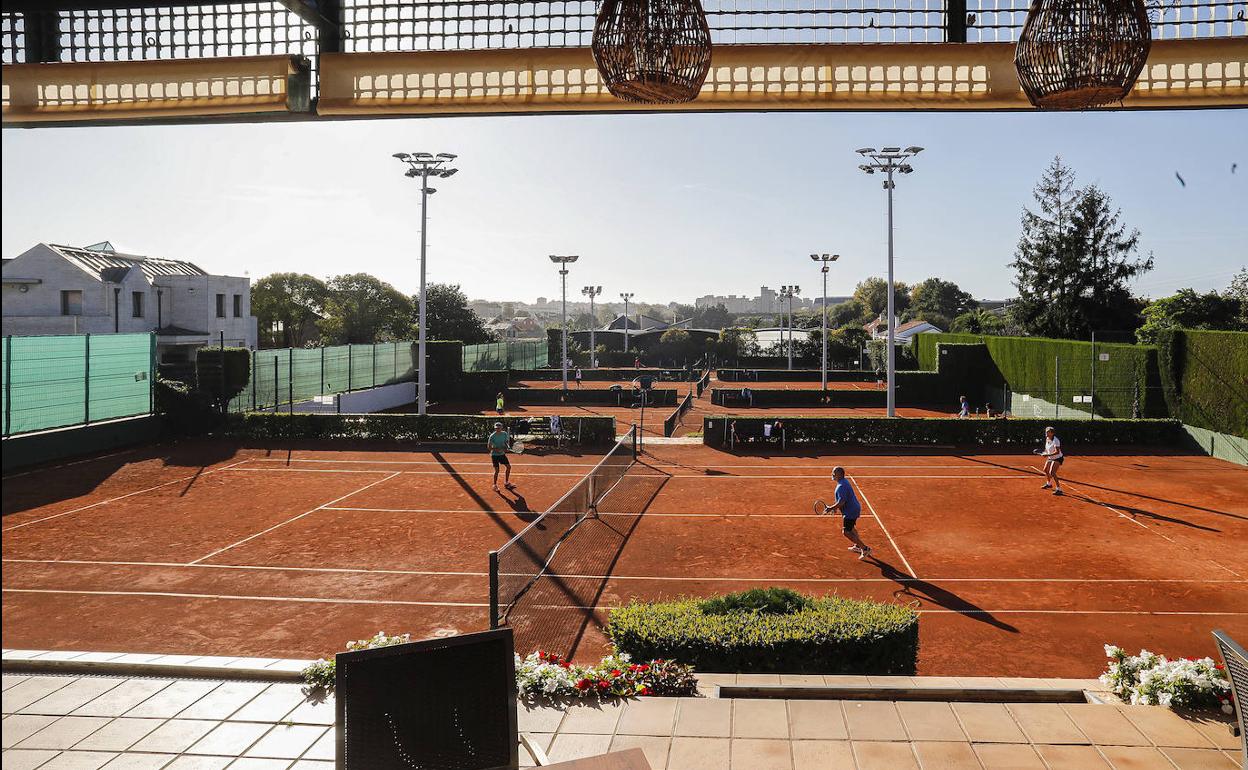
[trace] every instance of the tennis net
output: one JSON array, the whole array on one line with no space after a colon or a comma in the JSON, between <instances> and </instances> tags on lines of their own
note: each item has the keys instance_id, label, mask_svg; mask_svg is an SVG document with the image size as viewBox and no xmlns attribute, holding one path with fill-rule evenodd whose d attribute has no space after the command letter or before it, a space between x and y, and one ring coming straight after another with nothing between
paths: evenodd
<instances>
[{"instance_id":1,"label":"tennis net","mask_svg":"<svg viewBox=\"0 0 1248 770\"><path fill-rule=\"evenodd\" d=\"M615 445L576 485L524 529L496 551L489 553L490 609L491 629L506 624L508 614L520 598L547 570L560 545L624 477L637 459L637 430L634 426Z\"/></svg>"}]
</instances>

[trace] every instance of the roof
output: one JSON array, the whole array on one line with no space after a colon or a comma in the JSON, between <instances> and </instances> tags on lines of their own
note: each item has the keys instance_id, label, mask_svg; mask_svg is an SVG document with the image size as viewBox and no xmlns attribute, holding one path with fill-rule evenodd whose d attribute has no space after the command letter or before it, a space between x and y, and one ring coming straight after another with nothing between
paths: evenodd
<instances>
[{"instance_id":1,"label":"roof","mask_svg":"<svg viewBox=\"0 0 1248 770\"><path fill-rule=\"evenodd\" d=\"M53 251L86 271L99 276L102 281L117 282L130 268L139 267L149 280L162 276L200 276L207 275L206 271L187 261L139 256L107 251L95 250L55 244L47 244Z\"/></svg>"},{"instance_id":2,"label":"roof","mask_svg":"<svg viewBox=\"0 0 1248 770\"><path fill-rule=\"evenodd\" d=\"M201 336L209 334L205 331L197 331L170 324L156 330L158 335L165 336Z\"/></svg>"},{"instance_id":3,"label":"roof","mask_svg":"<svg viewBox=\"0 0 1248 770\"><path fill-rule=\"evenodd\" d=\"M905 323L895 328L895 334L897 334L910 331L923 326L928 326L938 331L942 331L939 328L927 321L921 319Z\"/></svg>"}]
</instances>

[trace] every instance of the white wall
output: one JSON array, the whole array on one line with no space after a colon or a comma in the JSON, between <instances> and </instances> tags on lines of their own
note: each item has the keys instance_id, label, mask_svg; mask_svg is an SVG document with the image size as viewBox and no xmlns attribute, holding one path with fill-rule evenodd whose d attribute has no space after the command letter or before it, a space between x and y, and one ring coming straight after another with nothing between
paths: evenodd
<instances>
[{"instance_id":1,"label":"white wall","mask_svg":"<svg viewBox=\"0 0 1248 770\"><path fill-rule=\"evenodd\" d=\"M339 410L345 414L361 414L374 413L414 402L417 398L417 384L413 382L403 382L339 395Z\"/></svg>"}]
</instances>

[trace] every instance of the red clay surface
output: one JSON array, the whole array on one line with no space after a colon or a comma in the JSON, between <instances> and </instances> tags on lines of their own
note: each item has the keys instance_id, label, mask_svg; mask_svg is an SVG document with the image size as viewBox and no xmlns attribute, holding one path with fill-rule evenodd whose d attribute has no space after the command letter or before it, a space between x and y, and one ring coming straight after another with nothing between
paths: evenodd
<instances>
[{"instance_id":1,"label":"red clay surface","mask_svg":"<svg viewBox=\"0 0 1248 770\"><path fill-rule=\"evenodd\" d=\"M723 389L737 389L747 386L753 390L768 389L820 389L821 383L817 381L777 382L732 382L722 381L712 378L711 387ZM885 390L884 384L875 382L837 382L833 381L828 383L828 390ZM541 389L562 389L562 380L544 381L526 380L510 383L510 387L517 387ZM608 389L614 386L631 389L633 381L594 381L584 380L579 387L583 389ZM693 383L685 382L655 381L654 388L673 389L686 393ZM569 381L569 391L579 388L570 376Z\"/></svg>"},{"instance_id":2,"label":"red clay surface","mask_svg":"<svg viewBox=\"0 0 1248 770\"><path fill-rule=\"evenodd\" d=\"M584 660L604 652L606 613L625 601L718 593L755 586L786 585L805 592L911 603L921 614L920 674L1087 677L1102 670L1105 642L1179 655L1212 654L1211 628L1248 638L1248 469L1199 456L1076 452L1065 465L1067 496L1043 493L1030 455L972 454L952 450L895 454L726 453L699 446L649 445L646 457L560 549L553 568L512 610L520 646L569 651ZM598 460L594 454L528 453L512 458L521 497L492 491L490 464L484 454L352 448L262 450L208 441L136 450L3 479L3 645L7 648L85 649L293 657L321 656L379 630L422 637L487 627L487 552L503 544L576 482ZM837 519L812 515L810 500L831 494L827 473L837 463L846 466L865 506L859 529L877 557L863 562L845 550Z\"/></svg>"}]
</instances>

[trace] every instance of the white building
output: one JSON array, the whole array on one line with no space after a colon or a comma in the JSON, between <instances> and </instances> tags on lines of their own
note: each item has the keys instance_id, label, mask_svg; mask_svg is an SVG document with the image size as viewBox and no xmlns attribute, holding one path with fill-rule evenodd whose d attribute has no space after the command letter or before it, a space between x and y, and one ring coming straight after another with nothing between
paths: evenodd
<instances>
[{"instance_id":1,"label":"white building","mask_svg":"<svg viewBox=\"0 0 1248 770\"><path fill-rule=\"evenodd\" d=\"M932 332L939 333L943 330L926 321L920 320L915 320L902 324L896 324L894 331L894 341L896 345L908 344L917 334ZM887 340L887 321L881 317L863 326L872 339Z\"/></svg>"},{"instance_id":2,"label":"white building","mask_svg":"<svg viewBox=\"0 0 1248 770\"><path fill-rule=\"evenodd\" d=\"M257 347L257 321L250 311L250 281L246 277L212 276L190 262L117 253L107 242L86 248L41 243L3 264L3 335L52 335L156 332L158 356L161 361L183 359L194 348L218 343L223 332L226 346Z\"/></svg>"}]
</instances>

